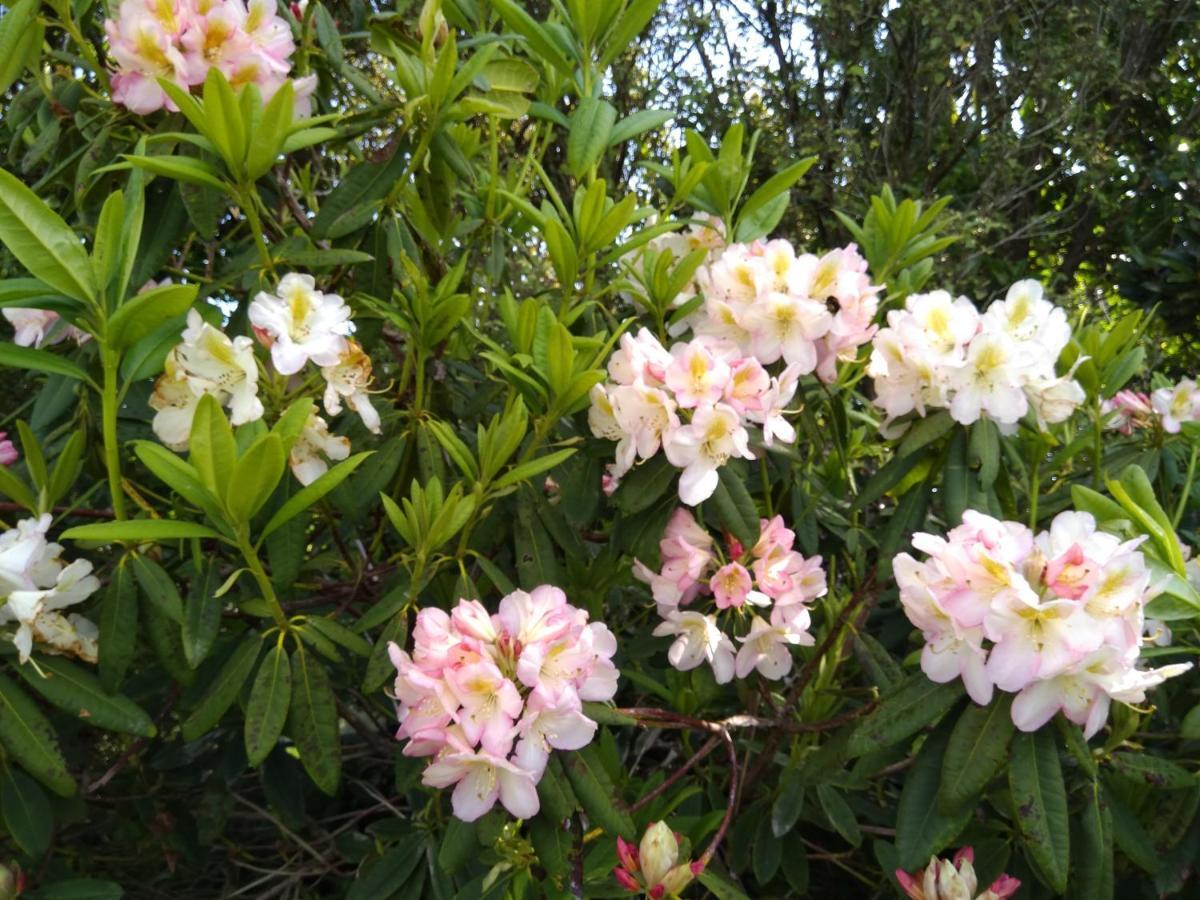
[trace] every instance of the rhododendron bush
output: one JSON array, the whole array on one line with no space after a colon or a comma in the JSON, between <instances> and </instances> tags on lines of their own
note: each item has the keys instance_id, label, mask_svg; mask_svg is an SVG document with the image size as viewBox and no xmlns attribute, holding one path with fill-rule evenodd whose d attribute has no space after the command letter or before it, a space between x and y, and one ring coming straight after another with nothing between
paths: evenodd
<instances>
[{"instance_id":1,"label":"rhododendron bush","mask_svg":"<svg viewBox=\"0 0 1200 900\"><path fill-rule=\"evenodd\" d=\"M952 198L900 198L887 186L851 186L829 218L829 243L778 228L814 157L757 178L753 133L706 134L671 125L671 109L618 114L608 77L657 9L654 0L361 3L130 0L106 5L18 0L1 17L0 358L8 385L0 428L0 897L614 897L1152 897L1195 893L1200 840L1197 506L1200 387L1156 370L1145 318L1081 305L1046 271L963 297L943 256L955 240Z\"/></svg>"}]
</instances>

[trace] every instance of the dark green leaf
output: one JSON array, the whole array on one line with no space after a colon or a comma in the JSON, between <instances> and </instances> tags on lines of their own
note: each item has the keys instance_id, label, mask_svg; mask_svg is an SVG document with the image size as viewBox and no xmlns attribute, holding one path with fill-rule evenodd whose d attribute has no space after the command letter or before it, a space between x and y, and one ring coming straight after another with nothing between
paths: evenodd
<instances>
[{"instance_id":1,"label":"dark green leaf","mask_svg":"<svg viewBox=\"0 0 1200 900\"><path fill-rule=\"evenodd\" d=\"M942 769L938 801L942 812L953 812L974 801L1008 759L1008 748L1014 729L1011 718L1011 695L1001 693L986 707L970 703L960 716L950 736Z\"/></svg>"},{"instance_id":2,"label":"dark green leaf","mask_svg":"<svg viewBox=\"0 0 1200 900\"><path fill-rule=\"evenodd\" d=\"M182 638L185 656L190 667L196 669L207 657L217 636L221 620L222 600L216 596L219 585L219 576L215 562L207 563L192 581L184 611Z\"/></svg>"},{"instance_id":3,"label":"dark green leaf","mask_svg":"<svg viewBox=\"0 0 1200 900\"><path fill-rule=\"evenodd\" d=\"M100 680L107 691L115 691L122 681L134 654L138 617L137 588L134 576L127 562L127 558L122 558L113 573L102 603L99 627L99 666Z\"/></svg>"},{"instance_id":4,"label":"dark green leaf","mask_svg":"<svg viewBox=\"0 0 1200 900\"><path fill-rule=\"evenodd\" d=\"M1034 733L1017 733L1013 740L1009 771L1009 782L1015 820L1030 858L1042 876L1057 894L1066 891L1070 846L1069 823L1065 787L1054 732L1044 728Z\"/></svg>"},{"instance_id":5,"label":"dark green leaf","mask_svg":"<svg viewBox=\"0 0 1200 900\"><path fill-rule=\"evenodd\" d=\"M281 640L269 649L259 668L252 687L246 710L244 735L248 762L252 766L258 766L274 748L287 719L292 690L292 674L287 654Z\"/></svg>"},{"instance_id":6,"label":"dark green leaf","mask_svg":"<svg viewBox=\"0 0 1200 900\"><path fill-rule=\"evenodd\" d=\"M145 737L154 737L158 731L148 714L127 697L106 691L99 680L91 671L58 656L37 655L38 670L28 665L19 667L18 672L27 683L52 704L98 728Z\"/></svg>"},{"instance_id":7,"label":"dark green leaf","mask_svg":"<svg viewBox=\"0 0 1200 900\"><path fill-rule=\"evenodd\" d=\"M292 678L292 692L288 721L288 731L295 743L306 771L320 790L331 796L336 795L341 773L341 743L338 733L338 717L335 700L324 665L321 661L304 651L303 647L296 647L291 656Z\"/></svg>"},{"instance_id":8,"label":"dark green leaf","mask_svg":"<svg viewBox=\"0 0 1200 900\"><path fill-rule=\"evenodd\" d=\"M879 706L856 727L848 742L847 751L850 756L860 756L869 752L885 749L909 738L919 730L936 722L958 701L962 694L961 686L956 682L937 684L930 681L923 673L919 672L911 676L883 699Z\"/></svg>"},{"instance_id":9,"label":"dark green leaf","mask_svg":"<svg viewBox=\"0 0 1200 900\"><path fill-rule=\"evenodd\" d=\"M33 702L9 679L0 674L0 743L12 758L41 783L60 796L69 797L75 793L76 785L59 750L56 735L51 725Z\"/></svg>"},{"instance_id":10,"label":"dark green leaf","mask_svg":"<svg viewBox=\"0 0 1200 900\"><path fill-rule=\"evenodd\" d=\"M213 680L193 711L182 724L181 729L184 739L188 741L196 740L214 727L237 698L245 684L259 657L262 641L254 635L242 640Z\"/></svg>"},{"instance_id":11,"label":"dark green leaf","mask_svg":"<svg viewBox=\"0 0 1200 900\"><path fill-rule=\"evenodd\" d=\"M918 754L912 770L906 775L897 810L896 822L898 866L906 871L922 868L932 856L950 845L966 825L973 811L969 807L948 816L938 810L937 796L947 739L943 731L929 737Z\"/></svg>"},{"instance_id":12,"label":"dark green leaf","mask_svg":"<svg viewBox=\"0 0 1200 900\"><path fill-rule=\"evenodd\" d=\"M53 830L53 817L49 801L37 783L15 768L10 768L0 776L0 814L9 834L25 853L37 859L49 848Z\"/></svg>"}]
</instances>

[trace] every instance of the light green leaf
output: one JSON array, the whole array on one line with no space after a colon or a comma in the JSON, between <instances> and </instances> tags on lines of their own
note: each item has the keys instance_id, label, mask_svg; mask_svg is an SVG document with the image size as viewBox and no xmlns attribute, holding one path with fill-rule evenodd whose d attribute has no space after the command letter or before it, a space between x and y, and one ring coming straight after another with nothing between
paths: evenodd
<instances>
[{"instance_id":1,"label":"light green leaf","mask_svg":"<svg viewBox=\"0 0 1200 900\"><path fill-rule=\"evenodd\" d=\"M61 537L76 540L106 543L121 542L150 542L194 538L224 539L220 533L204 525L186 521L159 519L134 519L76 526L64 532Z\"/></svg>"},{"instance_id":2,"label":"light green leaf","mask_svg":"<svg viewBox=\"0 0 1200 900\"><path fill-rule=\"evenodd\" d=\"M567 140L567 169L574 177L580 177L597 163L609 144L617 117L617 110L606 101L590 96L582 97L571 118L571 125Z\"/></svg>"},{"instance_id":3,"label":"light green leaf","mask_svg":"<svg viewBox=\"0 0 1200 900\"><path fill-rule=\"evenodd\" d=\"M83 244L64 221L16 177L0 168L0 241L32 275L69 297L82 301L94 302L98 296L91 266Z\"/></svg>"},{"instance_id":4,"label":"light green leaf","mask_svg":"<svg viewBox=\"0 0 1200 900\"><path fill-rule=\"evenodd\" d=\"M0 342L0 366L9 367L62 375L90 383L88 375L84 369L62 355L45 350L18 346L12 343Z\"/></svg>"},{"instance_id":5,"label":"light green leaf","mask_svg":"<svg viewBox=\"0 0 1200 900\"><path fill-rule=\"evenodd\" d=\"M194 303L197 293L197 285L166 284L137 295L119 307L108 321L107 334L110 345L119 350L124 350L150 334L168 320L186 312Z\"/></svg>"},{"instance_id":6,"label":"light green leaf","mask_svg":"<svg viewBox=\"0 0 1200 900\"><path fill-rule=\"evenodd\" d=\"M237 462L229 479L226 497L226 505L232 519L236 522L248 522L263 506L277 487L284 470L286 462L279 435L268 433L254 442Z\"/></svg>"}]
</instances>

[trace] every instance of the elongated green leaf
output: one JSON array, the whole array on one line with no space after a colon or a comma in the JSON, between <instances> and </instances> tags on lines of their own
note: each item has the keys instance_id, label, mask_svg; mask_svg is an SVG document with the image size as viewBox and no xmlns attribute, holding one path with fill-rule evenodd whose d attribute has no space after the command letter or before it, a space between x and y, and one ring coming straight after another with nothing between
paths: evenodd
<instances>
[{"instance_id":1,"label":"elongated green leaf","mask_svg":"<svg viewBox=\"0 0 1200 900\"><path fill-rule=\"evenodd\" d=\"M219 576L215 564L211 563L204 566L192 582L185 607L182 628L182 639L185 656L190 667L195 669L206 659L213 646L220 626L222 603L217 594Z\"/></svg>"},{"instance_id":2,"label":"elongated green leaf","mask_svg":"<svg viewBox=\"0 0 1200 900\"><path fill-rule=\"evenodd\" d=\"M619 805L619 796L616 788L598 761L593 747L563 755L563 766L574 793L592 822L613 835L619 835L628 840L635 840L636 829L628 812Z\"/></svg>"},{"instance_id":3,"label":"elongated green leaf","mask_svg":"<svg viewBox=\"0 0 1200 900\"><path fill-rule=\"evenodd\" d=\"M228 194L230 186L223 180L215 167L199 158L183 156L150 156L126 155L124 157L131 166L183 183L204 185Z\"/></svg>"},{"instance_id":4,"label":"elongated green leaf","mask_svg":"<svg viewBox=\"0 0 1200 900\"><path fill-rule=\"evenodd\" d=\"M17 769L9 769L0 776L0 814L9 834L25 853L35 858L40 857L49 847L53 831L53 816L49 802L39 785Z\"/></svg>"},{"instance_id":5,"label":"elongated green leaf","mask_svg":"<svg viewBox=\"0 0 1200 900\"><path fill-rule=\"evenodd\" d=\"M817 788L817 795L820 805L836 831L849 843L856 847L860 845L862 840L862 834L852 809L838 790L829 784L819 784Z\"/></svg>"},{"instance_id":6,"label":"elongated green leaf","mask_svg":"<svg viewBox=\"0 0 1200 900\"><path fill-rule=\"evenodd\" d=\"M294 91L292 81L286 80L265 106L259 128L249 141L246 160L247 175L252 180L256 180L272 168L294 119Z\"/></svg>"},{"instance_id":7,"label":"elongated green leaf","mask_svg":"<svg viewBox=\"0 0 1200 900\"><path fill-rule=\"evenodd\" d=\"M760 522L756 506L742 478L733 467L723 466L718 472L718 483L712 498L722 525L747 548L753 547L758 541Z\"/></svg>"},{"instance_id":8,"label":"elongated green leaf","mask_svg":"<svg viewBox=\"0 0 1200 900\"><path fill-rule=\"evenodd\" d=\"M234 702L244 686L260 655L261 642L259 638L251 636L242 640L213 680L193 711L182 724L181 731L185 740L193 741L210 731Z\"/></svg>"},{"instance_id":9,"label":"elongated green leaf","mask_svg":"<svg viewBox=\"0 0 1200 900\"><path fill-rule=\"evenodd\" d=\"M223 516L218 500L204 485L197 470L174 453L159 445L148 441L139 441L134 443L135 454L152 473L186 500L206 512L212 520L221 521Z\"/></svg>"},{"instance_id":10,"label":"elongated green leaf","mask_svg":"<svg viewBox=\"0 0 1200 900\"><path fill-rule=\"evenodd\" d=\"M560 823L564 821L576 811L578 803L564 769L559 755L552 753L542 778L538 783L537 789L541 806L539 816Z\"/></svg>"},{"instance_id":11,"label":"elongated green leaf","mask_svg":"<svg viewBox=\"0 0 1200 900\"><path fill-rule=\"evenodd\" d=\"M425 852L425 841L421 832L414 832L403 836L399 842L365 870L364 874L351 884L346 895L346 900L374 900L394 896L397 889L410 881Z\"/></svg>"},{"instance_id":12,"label":"elongated green leaf","mask_svg":"<svg viewBox=\"0 0 1200 900\"><path fill-rule=\"evenodd\" d=\"M580 99L579 104L571 117L571 125L567 140L567 170L576 177L580 177L598 162L604 151L608 147L617 117L617 110L606 101L589 96Z\"/></svg>"},{"instance_id":13,"label":"elongated green leaf","mask_svg":"<svg viewBox=\"0 0 1200 900\"><path fill-rule=\"evenodd\" d=\"M675 113L669 110L653 109L645 109L636 112L617 122L613 128L609 138L609 146L616 146L639 136L644 133L658 128L675 118Z\"/></svg>"},{"instance_id":14,"label":"elongated green leaf","mask_svg":"<svg viewBox=\"0 0 1200 900\"><path fill-rule=\"evenodd\" d=\"M525 39L536 54L535 58L546 61L564 76L571 76L574 72L574 68L550 37L545 26L538 24L515 0L493 0L492 7L500 16L506 25Z\"/></svg>"},{"instance_id":15,"label":"elongated green leaf","mask_svg":"<svg viewBox=\"0 0 1200 900\"><path fill-rule=\"evenodd\" d=\"M394 642L400 646L404 645L407 635L407 609L402 608L390 620L373 646L363 679L363 689L368 695L379 689L395 671L388 654L388 644Z\"/></svg>"},{"instance_id":16,"label":"elongated green leaf","mask_svg":"<svg viewBox=\"0 0 1200 900\"><path fill-rule=\"evenodd\" d=\"M1072 870L1070 882L1071 896L1080 900L1110 900L1114 897L1113 846L1113 818L1098 781L1093 781L1085 789L1086 802L1080 814L1072 817Z\"/></svg>"},{"instance_id":17,"label":"elongated green leaf","mask_svg":"<svg viewBox=\"0 0 1200 900\"><path fill-rule=\"evenodd\" d=\"M165 616L177 624L183 624L183 604L177 587L171 576L156 562L143 554L134 554L130 564L145 599L153 605Z\"/></svg>"},{"instance_id":18,"label":"elongated green leaf","mask_svg":"<svg viewBox=\"0 0 1200 900\"><path fill-rule=\"evenodd\" d=\"M31 513L37 514L39 510L39 502L37 496L26 483L21 480L11 469L5 466L0 466L0 495L6 496L23 507Z\"/></svg>"},{"instance_id":19,"label":"elongated green leaf","mask_svg":"<svg viewBox=\"0 0 1200 900\"><path fill-rule=\"evenodd\" d=\"M19 346L5 342L0 342L0 366L8 367L61 375L83 381L88 381L88 375L84 369L62 355L45 350Z\"/></svg>"},{"instance_id":20,"label":"elongated green leaf","mask_svg":"<svg viewBox=\"0 0 1200 900\"><path fill-rule=\"evenodd\" d=\"M81 242L65 222L16 177L0 168L0 241L32 275L69 297L82 301L95 301L97 294L91 264Z\"/></svg>"},{"instance_id":21,"label":"elongated green leaf","mask_svg":"<svg viewBox=\"0 0 1200 900\"><path fill-rule=\"evenodd\" d=\"M1070 839L1066 792L1054 732L1044 728L1034 733L1018 733L1013 739L1009 773L1009 782L1013 805L1014 822L1018 825L1026 850L1042 876L1057 894L1066 891L1070 845Z\"/></svg>"},{"instance_id":22,"label":"elongated green leaf","mask_svg":"<svg viewBox=\"0 0 1200 900\"><path fill-rule=\"evenodd\" d=\"M113 692L119 686L133 657L136 641L138 611L136 582L127 561L123 558L112 573L111 580L103 600L99 625L99 666L100 680L106 690Z\"/></svg>"},{"instance_id":23,"label":"elongated green leaf","mask_svg":"<svg viewBox=\"0 0 1200 900\"><path fill-rule=\"evenodd\" d=\"M113 347L123 350L150 334L168 320L184 313L192 306L197 294L197 286L168 284L152 289L131 299L118 308L108 322L108 340Z\"/></svg>"},{"instance_id":24,"label":"elongated green leaf","mask_svg":"<svg viewBox=\"0 0 1200 900\"><path fill-rule=\"evenodd\" d=\"M1145 871L1153 874L1159 870L1161 863L1158 851L1152 839L1135 814L1121 798L1118 791L1106 790L1103 795L1111 813L1113 838L1122 851L1132 862Z\"/></svg>"},{"instance_id":25,"label":"elongated green leaf","mask_svg":"<svg viewBox=\"0 0 1200 900\"><path fill-rule=\"evenodd\" d=\"M963 512L969 507L969 485L971 474L967 466L967 446L965 430L960 428L955 433L951 441L943 472L943 499L946 522L953 527L961 522Z\"/></svg>"},{"instance_id":26,"label":"elongated green leaf","mask_svg":"<svg viewBox=\"0 0 1200 900\"><path fill-rule=\"evenodd\" d=\"M919 672L911 676L883 699L879 706L856 727L847 744L847 754L855 756L893 746L910 737L922 728L935 723L962 697L962 689L957 683L937 684L930 681L923 673Z\"/></svg>"},{"instance_id":27,"label":"elongated green leaf","mask_svg":"<svg viewBox=\"0 0 1200 900\"><path fill-rule=\"evenodd\" d=\"M938 732L928 738L918 754L914 766L905 779L898 806L896 820L898 865L907 872L923 867L931 857L951 844L970 819L972 811L970 806L949 816L939 811L937 800L938 788L947 740L945 732Z\"/></svg>"},{"instance_id":28,"label":"elongated green leaf","mask_svg":"<svg viewBox=\"0 0 1200 900\"><path fill-rule=\"evenodd\" d=\"M371 652L371 645L356 632L332 618L321 616L311 616L306 619L306 624L320 633L329 640L359 656L369 657Z\"/></svg>"},{"instance_id":29,"label":"elongated green leaf","mask_svg":"<svg viewBox=\"0 0 1200 900\"><path fill-rule=\"evenodd\" d=\"M983 417L971 426L970 451L972 458L978 461L980 466L978 476L980 484L985 488L990 487L995 481L998 472L1000 452L1000 436L995 424L990 418Z\"/></svg>"},{"instance_id":30,"label":"elongated green leaf","mask_svg":"<svg viewBox=\"0 0 1200 900\"><path fill-rule=\"evenodd\" d=\"M41 674L31 666L20 666L18 672L27 683L52 704L96 727L111 731L153 738L158 731L148 714L127 697L107 691L91 671L61 657L48 655L37 655L37 661Z\"/></svg>"},{"instance_id":31,"label":"elongated green leaf","mask_svg":"<svg viewBox=\"0 0 1200 900\"><path fill-rule=\"evenodd\" d=\"M197 523L162 519L134 519L76 526L64 532L62 537L70 539L102 542L107 543L123 541L130 542L147 542L194 538L221 538L220 534L211 528Z\"/></svg>"},{"instance_id":32,"label":"elongated green leaf","mask_svg":"<svg viewBox=\"0 0 1200 900\"><path fill-rule=\"evenodd\" d=\"M599 62L601 69L605 68L613 62L645 28L661 5L663 0L632 0L613 23L601 46L601 56Z\"/></svg>"},{"instance_id":33,"label":"elongated green leaf","mask_svg":"<svg viewBox=\"0 0 1200 900\"><path fill-rule=\"evenodd\" d=\"M227 487L237 461L237 449L231 426L217 400L207 393L197 403L189 438L189 461L199 475L202 483L210 493L219 498L225 497Z\"/></svg>"},{"instance_id":34,"label":"elongated green leaf","mask_svg":"<svg viewBox=\"0 0 1200 900\"><path fill-rule=\"evenodd\" d=\"M234 522L248 522L263 506L277 487L284 470L286 461L279 436L269 433L256 440L238 461L229 480L226 495L226 506Z\"/></svg>"},{"instance_id":35,"label":"elongated green leaf","mask_svg":"<svg viewBox=\"0 0 1200 900\"><path fill-rule=\"evenodd\" d=\"M7 677L0 675L0 742L11 757L40 782L58 795L68 797L75 793L76 785L59 750L56 735L51 725L33 702Z\"/></svg>"},{"instance_id":36,"label":"elongated green leaf","mask_svg":"<svg viewBox=\"0 0 1200 900\"><path fill-rule=\"evenodd\" d=\"M271 517L260 533L260 539L264 539L269 535L307 509L333 490L358 468L370 456L373 451L356 454L338 463L311 483L292 495Z\"/></svg>"},{"instance_id":37,"label":"elongated green leaf","mask_svg":"<svg viewBox=\"0 0 1200 900\"><path fill-rule=\"evenodd\" d=\"M287 654L281 641L268 651L259 668L247 703L244 734L248 763L256 768L274 748L286 722L292 693L292 673Z\"/></svg>"},{"instance_id":38,"label":"elongated green leaf","mask_svg":"<svg viewBox=\"0 0 1200 900\"><path fill-rule=\"evenodd\" d=\"M1014 729L1011 719L1011 695L1003 694L995 697L988 707L970 704L959 718L950 736L942 770L938 801L941 810L948 813L958 810L975 800L1008 759L1008 748Z\"/></svg>"},{"instance_id":39,"label":"elongated green leaf","mask_svg":"<svg viewBox=\"0 0 1200 900\"><path fill-rule=\"evenodd\" d=\"M300 753L300 759L309 775L320 790L330 796L336 795L341 773L341 744L338 734L338 718L334 696L323 663L299 647L293 651L291 659L292 677L292 694L288 719L288 730Z\"/></svg>"},{"instance_id":40,"label":"elongated green leaf","mask_svg":"<svg viewBox=\"0 0 1200 900\"><path fill-rule=\"evenodd\" d=\"M754 215L788 190L801 179L817 160L815 156L800 160L779 171L760 186L746 201L741 208L740 217L747 218Z\"/></svg>"},{"instance_id":41,"label":"elongated green leaf","mask_svg":"<svg viewBox=\"0 0 1200 900\"><path fill-rule=\"evenodd\" d=\"M1197 776L1180 766L1165 759L1143 752L1120 751L1112 754L1111 761L1114 769L1124 776L1152 789L1182 789L1194 787L1199 783Z\"/></svg>"},{"instance_id":42,"label":"elongated green leaf","mask_svg":"<svg viewBox=\"0 0 1200 900\"><path fill-rule=\"evenodd\" d=\"M8 9L0 21L0 94L5 93L21 73L29 56L27 48L33 39L37 38L38 50L41 44L41 33L37 23L37 12L40 6L39 0L17 0Z\"/></svg>"},{"instance_id":43,"label":"elongated green leaf","mask_svg":"<svg viewBox=\"0 0 1200 900\"><path fill-rule=\"evenodd\" d=\"M553 452L518 465L509 470L496 481L494 487L499 488L520 483L549 470L562 463L576 452L573 447Z\"/></svg>"}]
</instances>

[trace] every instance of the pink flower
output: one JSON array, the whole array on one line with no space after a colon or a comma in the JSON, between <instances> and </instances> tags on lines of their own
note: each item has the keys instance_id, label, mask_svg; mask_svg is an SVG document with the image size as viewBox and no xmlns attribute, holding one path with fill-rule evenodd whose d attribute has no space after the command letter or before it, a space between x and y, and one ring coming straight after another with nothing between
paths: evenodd
<instances>
[{"instance_id":1,"label":"pink flower","mask_svg":"<svg viewBox=\"0 0 1200 900\"><path fill-rule=\"evenodd\" d=\"M730 366L699 342L694 341L687 344L678 344L671 350L672 362L666 369L664 379L667 387L674 393L675 401L681 408L708 407L719 402L725 393L731 374Z\"/></svg>"},{"instance_id":2,"label":"pink flower","mask_svg":"<svg viewBox=\"0 0 1200 900\"><path fill-rule=\"evenodd\" d=\"M738 608L742 607L751 591L752 584L750 572L740 563L731 562L717 570L709 581L718 609Z\"/></svg>"},{"instance_id":3,"label":"pink flower","mask_svg":"<svg viewBox=\"0 0 1200 900\"><path fill-rule=\"evenodd\" d=\"M11 440L8 436L7 432L0 431L0 465L9 466L18 461L19 454Z\"/></svg>"},{"instance_id":4,"label":"pink flower","mask_svg":"<svg viewBox=\"0 0 1200 900\"><path fill-rule=\"evenodd\" d=\"M985 892L977 894L978 882L973 866L974 856L972 848L965 847L955 854L952 861L931 857L928 867L911 874L898 869L894 874L906 895L913 900L1005 900L1016 892L1022 882L1006 874L999 876Z\"/></svg>"},{"instance_id":5,"label":"pink flower","mask_svg":"<svg viewBox=\"0 0 1200 900\"><path fill-rule=\"evenodd\" d=\"M1147 427L1154 418L1154 412L1149 394L1128 390L1123 390L1116 393L1110 400L1106 400L1102 403L1101 412L1104 417L1105 429L1118 431L1126 435L1132 434L1133 430Z\"/></svg>"},{"instance_id":6,"label":"pink flower","mask_svg":"<svg viewBox=\"0 0 1200 900\"><path fill-rule=\"evenodd\" d=\"M453 785L452 804L455 816L465 822L475 821L491 809L498 800L510 814L518 818L527 819L536 815L540 806L534 779L531 774L500 755L484 750L474 751L464 744L448 746L425 770L421 782L430 787L446 788Z\"/></svg>"}]
</instances>

